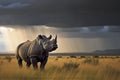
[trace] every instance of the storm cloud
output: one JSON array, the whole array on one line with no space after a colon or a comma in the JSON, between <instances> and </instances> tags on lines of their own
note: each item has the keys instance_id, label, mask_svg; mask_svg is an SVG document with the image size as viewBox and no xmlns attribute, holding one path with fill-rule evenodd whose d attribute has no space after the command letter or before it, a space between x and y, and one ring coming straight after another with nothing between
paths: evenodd
<instances>
[{"instance_id":1,"label":"storm cloud","mask_svg":"<svg viewBox=\"0 0 120 80\"><path fill-rule=\"evenodd\" d=\"M29 6L29 4L25 4L24 2L24 4L20 3L11 3L13 4L4 5L0 5L0 8L23 8L21 7Z\"/></svg>"},{"instance_id":2,"label":"storm cloud","mask_svg":"<svg viewBox=\"0 0 120 80\"><path fill-rule=\"evenodd\" d=\"M19 44L27 40L32 40L34 39L40 34L48 36L51 35L49 34L53 35L53 39L57 33L58 38L58 42L59 48L55 51L58 52L89 52L97 50L114 49L119 49L120 47L120 41L119 43L120 38L120 34L119 30L120 30L119 26L109 26L89 27L74 27L76 28L70 27L65 28L59 27L50 27L45 25L31 26L24 26L18 25L20 26L15 26L11 25L9 26L5 25L7 26L0 26L0 51L3 52L15 52L15 50L18 45Z\"/></svg>"},{"instance_id":3,"label":"storm cloud","mask_svg":"<svg viewBox=\"0 0 120 80\"><path fill-rule=\"evenodd\" d=\"M0 25L44 25L56 27L73 27L90 26L94 26L113 25L120 25L120 9L118 2L115 0L110 1L108 0L101 0L97 1L93 0L56 0L20 0L8 0L10 1L5 0L1 0L0 3Z\"/></svg>"},{"instance_id":4,"label":"storm cloud","mask_svg":"<svg viewBox=\"0 0 120 80\"><path fill-rule=\"evenodd\" d=\"M0 0L0 51L4 52L9 51L15 51L16 48L18 44L27 40L31 40L35 39L37 35L42 34L47 35L47 36L51 34L54 37L57 33L58 37L58 41L59 49L55 52L88 52L96 50L111 49L116 49L120 48L120 41L119 43L120 37L119 39L120 33L120 9L119 2L116 0Z\"/></svg>"}]
</instances>

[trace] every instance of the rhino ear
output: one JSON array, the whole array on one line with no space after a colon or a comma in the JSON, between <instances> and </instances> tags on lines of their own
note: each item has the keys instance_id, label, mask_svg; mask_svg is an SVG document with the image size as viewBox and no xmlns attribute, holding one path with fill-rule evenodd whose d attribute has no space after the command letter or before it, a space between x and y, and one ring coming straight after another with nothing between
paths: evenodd
<instances>
[{"instance_id":1,"label":"rhino ear","mask_svg":"<svg viewBox=\"0 0 120 80\"><path fill-rule=\"evenodd\" d=\"M37 39L38 38L39 39L43 39L42 35L38 35Z\"/></svg>"},{"instance_id":2,"label":"rhino ear","mask_svg":"<svg viewBox=\"0 0 120 80\"><path fill-rule=\"evenodd\" d=\"M51 35L47 38L50 39L52 38L52 35Z\"/></svg>"}]
</instances>

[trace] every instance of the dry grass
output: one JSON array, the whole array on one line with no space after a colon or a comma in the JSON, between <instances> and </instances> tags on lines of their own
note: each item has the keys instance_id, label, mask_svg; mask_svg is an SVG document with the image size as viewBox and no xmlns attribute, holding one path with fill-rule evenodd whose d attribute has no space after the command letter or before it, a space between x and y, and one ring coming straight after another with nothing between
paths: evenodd
<instances>
[{"instance_id":1,"label":"dry grass","mask_svg":"<svg viewBox=\"0 0 120 80\"><path fill-rule=\"evenodd\" d=\"M89 59L88 62L84 63L86 60L86 58L82 58L76 57L77 58L65 57L64 56L60 58L53 57L49 57L48 63L46 65L45 71L36 70L35 72L32 67L32 65L28 70L25 65L25 62L23 68L21 69L18 68L18 65L16 60L13 56L11 62L7 61L10 59L4 57L0 57L0 80L119 80L120 78L120 58L96 58L99 60L99 64L94 65L94 59L92 58Z\"/></svg>"}]
</instances>

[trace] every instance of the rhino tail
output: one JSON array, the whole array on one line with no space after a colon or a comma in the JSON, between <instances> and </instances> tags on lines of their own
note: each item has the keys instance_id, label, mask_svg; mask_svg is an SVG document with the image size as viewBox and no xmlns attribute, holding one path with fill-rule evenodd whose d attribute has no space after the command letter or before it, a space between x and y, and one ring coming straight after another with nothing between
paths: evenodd
<instances>
[{"instance_id":1,"label":"rhino tail","mask_svg":"<svg viewBox=\"0 0 120 80\"><path fill-rule=\"evenodd\" d=\"M20 57L19 54L19 50L20 46L24 43L21 43L21 44L17 46L16 53L16 58L18 59Z\"/></svg>"},{"instance_id":2,"label":"rhino tail","mask_svg":"<svg viewBox=\"0 0 120 80\"><path fill-rule=\"evenodd\" d=\"M22 59L19 54L19 49L22 44L23 44L25 43L21 43L20 46L19 44L16 50L16 56L20 69L22 66Z\"/></svg>"}]
</instances>

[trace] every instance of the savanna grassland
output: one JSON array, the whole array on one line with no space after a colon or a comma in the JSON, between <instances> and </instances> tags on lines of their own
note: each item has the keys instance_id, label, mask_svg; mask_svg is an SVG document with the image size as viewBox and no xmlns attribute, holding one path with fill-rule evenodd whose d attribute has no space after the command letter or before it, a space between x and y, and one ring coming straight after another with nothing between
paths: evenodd
<instances>
[{"instance_id":1,"label":"savanna grassland","mask_svg":"<svg viewBox=\"0 0 120 80\"><path fill-rule=\"evenodd\" d=\"M50 56L46 65L46 67L44 71L37 70L33 70L33 68L32 66L28 69L27 70L26 65L23 61L23 68L21 69L19 69L16 58L15 57L11 57L1 56L0 59L0 80L120 80L120 57L113 56L111 57L95 57L73 56L60 56L56 57L54 56Z\"/></svg>"}]
</instances>

